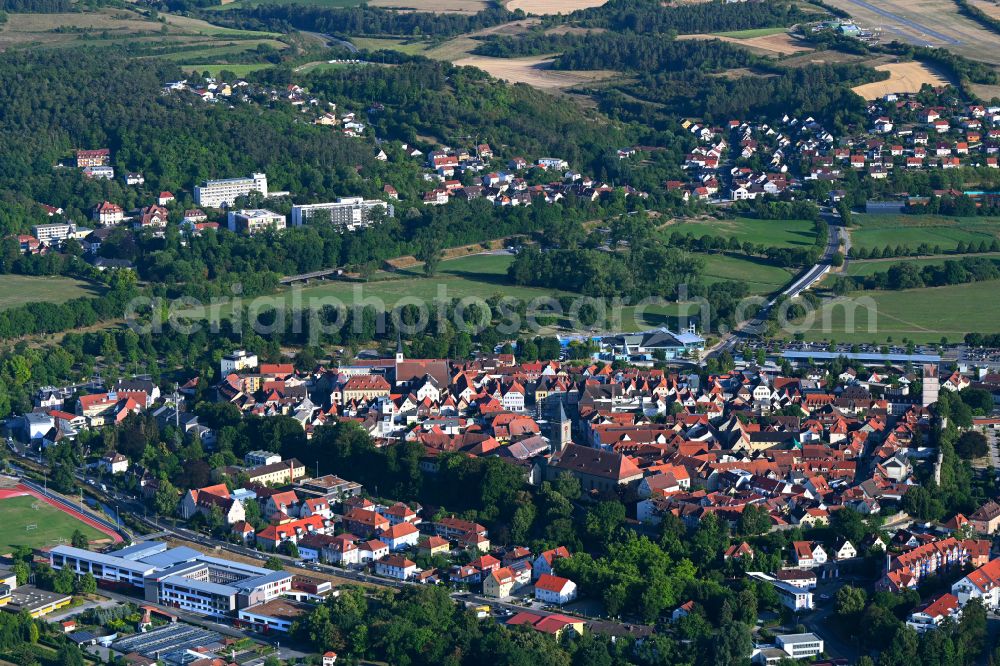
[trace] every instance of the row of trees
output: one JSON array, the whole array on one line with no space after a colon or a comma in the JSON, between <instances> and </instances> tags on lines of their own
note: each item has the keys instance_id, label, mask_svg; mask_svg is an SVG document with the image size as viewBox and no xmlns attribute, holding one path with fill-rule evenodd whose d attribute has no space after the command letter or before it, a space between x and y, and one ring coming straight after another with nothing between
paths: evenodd
<instances>
[{"instance_id":1,"label":"row of trees","mask_svg":"<svg viewBox=\"0 0 1000 666\"><path fill-rule=\"evenodd\" d=\"M939 265L927 265L920 267L911 262L901 262L893 265L887 270L864 276L840 277L832 288L840 294L858 290L896 290L943 286L985 281L1000 278L1000 260L977 257L967 257L957 260L948 260Z\"/></svg>"},{"instance_id":2,"label":"row of trees","mask_svg":"<svg viewBox=\"0 0 1000 666\"><path fill-rule=\"evenodd\" d=\"M907 245L898 245L894 247L887 245L883 248L850 248L849 257L856 259L869 259L888 258L908 256L921 256L947 254L939 244L932 246L927 242L919 244L915 249ZM960 241L953 250L949 252L958 255L993 252L1000 252L1000 238L989 241L985 239L977 243Z\"/></svg>"}]
</instances>

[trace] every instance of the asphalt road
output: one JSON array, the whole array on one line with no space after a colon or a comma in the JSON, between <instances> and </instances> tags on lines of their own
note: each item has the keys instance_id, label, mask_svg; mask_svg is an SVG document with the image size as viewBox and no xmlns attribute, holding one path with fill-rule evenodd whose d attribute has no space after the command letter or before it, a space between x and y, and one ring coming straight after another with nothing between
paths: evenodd
<instances>
[{"instance_id":1,"label":"asphalt road","mask_svg":"<svg viewBox=\"0 0 1000 666\"><path fill-rule=\"evenodd\" d=\"M845 247L849 245L849 237L846 231L841 225L839 214L821 209L821 218L827 223L829 232L828 244L818 262L795 279L781 294L790 298L794 298L813 286L831 270L833 257L840 249L841 239L844 239ZM730 351L742 340L758 335L761 327L767 315L778 299L777 295L765 303L757 317L744 323L731 332L725 334L717 345L707 353L706 358L716 356L726 351Z\"/></svg>"},{"instance_id":2,"label":"asphalt road","mask_svg":"<svg viewBox=\"0 0 1000 666\"><path fill-rule=\"evenodd\" d=\"M325 33L302 31L305 34L313 36L327 41L329 46L338 46L344 48L352 53L358 53L359 49L352 43Z\"/></svg>"}]
</instances>

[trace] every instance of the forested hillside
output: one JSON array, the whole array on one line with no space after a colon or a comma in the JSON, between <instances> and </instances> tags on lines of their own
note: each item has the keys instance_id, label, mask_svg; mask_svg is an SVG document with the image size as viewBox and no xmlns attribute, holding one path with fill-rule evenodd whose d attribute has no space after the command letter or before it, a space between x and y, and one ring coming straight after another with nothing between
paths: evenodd
<instances>
[{"instance_id":1,"label":"forested hillside","mask_svg":"<svg viewBox=\"0 0 1000 666\"><path fill-rule=\"evenodd\" d=\"M474 14L458 14L423 12L402 12L374 7L337 8L281 4L268 4L250 8L230 10L214 18L240 28L287 32L293 29L319 32L343 36L375 35L428 36L442 38L478 30L524 17L523 12L511 12L499 7L491 7Z\"/></svg>"},{"instance_id":2,"label":"forested hillside","mask_svg":"<svg viewBox=\"0 0 1000 666\"><path fill-rule=\"evenodd\" d=\"M611 0L602 6L569 13L565 20L575 25L619 31L650 33L663 33L674 32L680 34L720 32L779 26L789 26L808 17L796 5L780 0L767 0L760 2L727 3L719 0L703 3L675 6L666 6L658 0ZM560 19L550 18L552 22Z\"/></svg>"},{"instance_id":3,"label":"forested hillside","mask_svg":"<svg viewBox=\"0 0 1000 666\"><path fill-rule=\"evenodd\" d=\"M188 189L204 178L244 175L254 171L268 171L274 189L339 196L359 178L355 167L378 169L367 145L298 121L291 110L270 110L266 113L252 106L205 105L192 96L166 96L160 93L164 82L183 77L178 67L161 61L130 59L116 52L75 52L55 50L29 53L8 53L0 57L0 143L6 147L5 159L0 162L0 198L22 214L33 215L35 219L17 219L0 212L0 235L24 230L44 214L30 202L39 202L66 208L68 218L87 219L89 208L103 200L112 200L127 208L149 202L138 200L135 188L127 188L122 181L87 180L76 170L52 167L69 158L74 149L108 147L118 169L144 172L152 189Z\"/></svg>"}]
</instances>

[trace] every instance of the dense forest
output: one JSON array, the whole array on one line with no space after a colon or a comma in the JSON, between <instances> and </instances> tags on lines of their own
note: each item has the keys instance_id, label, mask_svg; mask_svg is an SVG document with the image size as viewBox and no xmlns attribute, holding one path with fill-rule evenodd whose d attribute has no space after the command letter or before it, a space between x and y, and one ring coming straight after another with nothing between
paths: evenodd
<instances>
[{"instance_id":1,"label":"dense forest","mask_svg":"<svg viewBox=\"0 0 1000 666\"><path fill-rule=\"evenodd\" d=\"M72 11L74 5L68 0L0 0L0 11L20 13L56 13Z\"/></svg>"},{"instance_id":2,"label":"dense forest","mask_svg":"<svg viewBox=\"0 0 1000 666\"><path fill-rule=\"evenodd\" d=\"M521 37L494 37L477 47L474 52L478 54L497 57L518 57L559 52L559 56L553 61L553 69L590 70L609 69L621 71L657 72L661 71L678 72L694 67L706 72L748 66L760 60L746 50L721 41L697 40L676 41L666 37L634 33L621 33L607 32L579 34L570 33L550 34L535 32Z\"/></svg>"},{"instance_id":3,"label":"dense forest","mask_svg":"<svg viewBox=\"0 0 1000 666\"><path fill-rule=\"evenodd\" d=\"M620 91L634 99L624 98L615 88L598 92L602 110L614 116L630 118L641 111L629 112L645 102L653 103L659 110L678 115L684 114L704 118L710 122L721 122L733 118L779 118L785 114L802 116L810 115L836 129L865 121L866 108L864 100L849 89L853 86L887 76L862 65L850 64L837 64L784 69L779 75L761 76L752 75L732 78L708 76L696 71L652 73L640 77L638 81L619 86Z\"/></svg>"},{"instance_id":4,"label":"dense forest","mask_svg":"<svg viewBox=\"0 0 1000 666\"><path fill-rule=\"evenodd\" d=\"M108 199L128 208L149 203L136 188L126 187L119 178L113 181L84 179L78 170L52 167L69 159L74 149L108 147L117 170L145 172L147 192L188 190L205 178L238 176L257 171L267 171L272 187L308 196L342 196L362 187L362 176L375 177L388 166L373 159L369 145L300 121L290 106L265 113L251 105L224 106L206 105L192 96L161 94L163 82L183 78L179 68L164 61L131 59L114 50L92 51L51 50L28 53L11 51L0 56L0 142L7 148L0 166L0 212L9 203L14 210L0 213L0 235L26 231L31 224L49 220L34 201L65 208L68 219L87 220L91 206Z\"/></svg>"},{"instance_id":5,"label":"dense forest","mask_svg":"<svg viewBox=\"0 0 1000 666\"><path fill-rule=\"evenodd\" d=\"M342 36L383 35L444 38L478 30L525 17L522 11L512 12L498 6L491 6L475 14L420 12L405 12L368 6L339 8L299 5L264 4L247 8L240 8L212 14L213 21L244 29L289 32L293 30L311 31Z\"/></svg>"},{"instance_id":6,"label":"dense forest","mask_svg":"<svg viewBox=\"0 0 1000 666\"><path fill-rule=\"evenodd\" d=\"M552 22L567 22L584 27L608 29L623 32L632 32L665 34L670 32L681 34L726 32L769 27L790 26L809 17L795 4L781 0L765 0L761 2L744 2L730 3L717 0L703 3L668 6L658 0L612 0L602 6L576 11L562 19L550 18Z\"/></svg>"}]
</instances>

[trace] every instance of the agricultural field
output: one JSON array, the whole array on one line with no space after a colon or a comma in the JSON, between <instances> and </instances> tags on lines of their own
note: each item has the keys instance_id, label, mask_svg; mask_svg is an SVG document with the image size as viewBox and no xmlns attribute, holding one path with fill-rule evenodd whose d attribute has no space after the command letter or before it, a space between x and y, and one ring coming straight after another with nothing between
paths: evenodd
<instances>
[{"instance_id":1,"label":"agricultural field","mask_svg":"<svg viewBox=\"0 0 1000 666\"><path fill-rule=\"evenodd\" d=\"M886 80L869 83L853 88L854 92L868 100L874 100L891 93L907 93L918 92L924 84L939 86L950 83L949 79L946 74L923 63L911 61L900 63L891 63L875 66L876 70L889 72L890 76Z\"/></svg>"},{"instance_id":2,"label":"agricultural field","mask_svg":"<svg viewBox=\"0 0 1000 666\"><path fill-rule=\"evenodd\" d=\"M562 14L568 14L577 10L603 6L608 0L511 0L506 5L507 9L511 11L521 10L529 14L541 15Z\"/></svg>"},{"instance_id":3,"label":"agricultural field","mask_svg":"<svg viewBox=\"0 0 1000 666\"><path fill-rule=\"evenodd\" d=\"M865 277L881 272L885 272L895 264L904 263L920 268L927 266L938 266L943 265L945 261L961 259L960 256L950 257L900 258L869 260L851 260L848 264L844 274L848 276ZM991 259L995 261L1000 261L1000 253L984 253L969 256Z\"/></svg>"},{"instance_id":4,"label":"agricultural field","mask_svg":"<svg viewBox=\"0 0 1000 666\"><path fill-rule=\"evenodd\" d=\"M60 277L12 275L8 274L0 276L0 310L41 302L54 303L61 303L77 297L96 296L103 292L103 288L94 284L70 278Z\"/></svg>"},{"instance_id":5,"label":"agricultural field","mask_svg":"<svg viewBox=\"0 0 1000 666\"><path fill-rule=\"evenodd\" d=\"M998 3L993 0L968 0L969 4L993 18L1000 20L1000 3Z\"/></svg>"},{"instance_id":6,"label":"agricultural field","mask_svg":"<svg viewBox=\"0 0 1000 666\"><path fill-rule=\"evenodd\" d=\"M668 238L675 232L692 235L697 238L706 235L723 237L728 239L735 237L742 243L748 241L755 244L762 244L769 247L800 247L813 245L815 237L813 222L805 220L762 220L746 218L736 218L727 220L684 221L677 223L671 223L660 229L663 237Z\"/></svg>"},{"instance_id":7,"label":"agricultural field","mask_svg":"<svg viewBox=\"0 0 1000 666\"><path fill-rule=\"evenodd\" d=\"M953 0L830 0L830 4L851 14L862 27L881 30L883 43L898 40L922 46L945 48L965 57L1000 65L1000 51L997 47L997 35L959 12Z\"/></svg>"},{"instance_id":8,"label":"agricultural field","mask_svg":"<svg viewBox=\"0 0 1000 666\"><path fill-rule=\"evenodd\" d=\"M23 495L0 499L0 511L4 517L0 525L0 552L7 553L12 546L25 545L37 549L69 542L75 530L80 529L91 541L104 540L110 541L110 537L66 513L31 495Z\"/></svg>"},{"instance_id":9,"label":"agricultural field","mask_svg":"<svg viewBox=\"0 0 1000 666\"><path fill-rule=\"evenodd\" d=\"M925 242L933 248L938 245L944 253L954 250L960 242L980 244L984 240L991 244L994 238L1000 238L1000 218L979 217L967 218L952 218L928 215L854 215L855 226L850 231L852 248L869 250L876 248L881 249L888 245L894 248L898 245L907 246L913 249Z\"/></svg>"},{"instance_id":10,"label":"agricultural field","mask_svg":"<svg viewBox=\"0 0 1000 666\"><path fill-rule=\"evenodd\" d=\"M210 65L188 64L181 64L180 66L183 70L199 74L207 71L212 77L217 77L221 71L225 70L233 73L239 77L244 77L253 72L273 67L272 63L253 63L251 64L218 64Z\"/></svg>"},{"instance_id":11,"label":"agricultural field","mask_svg":"<svg viewBox=\"0 0 1000 666\"><path fill-rule=\"evenodd\" d=\"M551 91L568 89L578 85L606 80L616 76L615 72L610 70L580 71L551 70L552 57L498 58L471 55L454 61L455 66L473 66L485 71L495 78L505 80L511 83L525 83L541 90Z\"/></svg>"},{"instance_id":12,"label":"agricultural field","mask_svg":"<svg viewBox=\"0 0 1000 666\"><path fill-rule=\"evenodd\" d=\"M766 28L761 29L723 33L679 35L677 39L694 39L709 40L716 39L740 46L760 55L769 56L785 56L812 51L813 47L786 33L785 28Z\"/></svg>"},{"instance_id":13,"label":"agricultural field","mask_svg":"<svg viewBox=\"0 0 1000 666\"><path fill-rule=\"evenodd\" d=\"M385 38L351 37L350 40L358 49L371 51L386 50L398 51L410 55L424 54L428 49L430 45L426 42L421 40L398 38Z\"/></svg>"},{"instance_id":14,"label":"agricultural field","mask_svg":"<svg viewBox=\"0 0 1000 666\"><path fill-rule=\"evenodd\" d=\"M292 4L306 6L313 6L335 8L342 8L355 7L362 4L361 0L288 0L287 4ZM208 10L223 11L236 8L246 8L268 3L264 0L222 0L220 5L207 8Z\"/></svg>"},{"instance_id":15,"label":"agricultural field","mask_svg":"<svg viewBox=\"0 0 1000 666\"><path fill-rule=\"evenodd\" d=\"M490 6L490 0L374 0L367 3L372 6L403 11L472 14L477 13ZM365 4L363 0L289 0L286 4L314 7L339 8L355 7ZM224 11L235 8L247 8L269 3L269 0L223 0L221 5L212 8L217 11Z\"/></svg>"},{"instance_id":16,"label":"agricultural field","mask_svg":"<svg viewBox=\"0 0 1000 666\"><path fill-rule=\"evenodd\" d=\"M51 14L9 14L7 22L0 25L0 50L7 48L95 48L107 46L128 46L144 48L149 55L166 58L181 63L225 64L236 55L265 44L275 49L284 49L286 45L276 39L279 35L274 33L238 30L217 26L203 20L182 16L162 14L159 21L152 19L137 11L121 8L103 8L98 10L75 13Z\"/></svg>"},{"instance_id":17,"label":"agricultural field","mask_svg":"<svg viewBox=\"0 0 1000 666\"><path fill-rule=\"evenodd\" d=\"M491 3L487 0L373 0L370 5L390 9L440 13L475 14L489 7Z\"/></svg>"},{"instance_id":18,"label":"agricultural field","mask_svg":"<svg viewBox=\"0 0 1000 666\"><path fill-rule=\"evenodd\" d=\"M836 299L823 307L805 333L806 340L834 340L838 342L886 342L890 336L896 343L906 338L919 343L938 342L944 336L950 341L960 340L967 332L995 332L1000 326L995 309L980 304L995 302L1000 285L1000 280L958 285L897 291L860 292ZM853 319L853 328L844 323Z\"/></svg>"}]
</instances>

